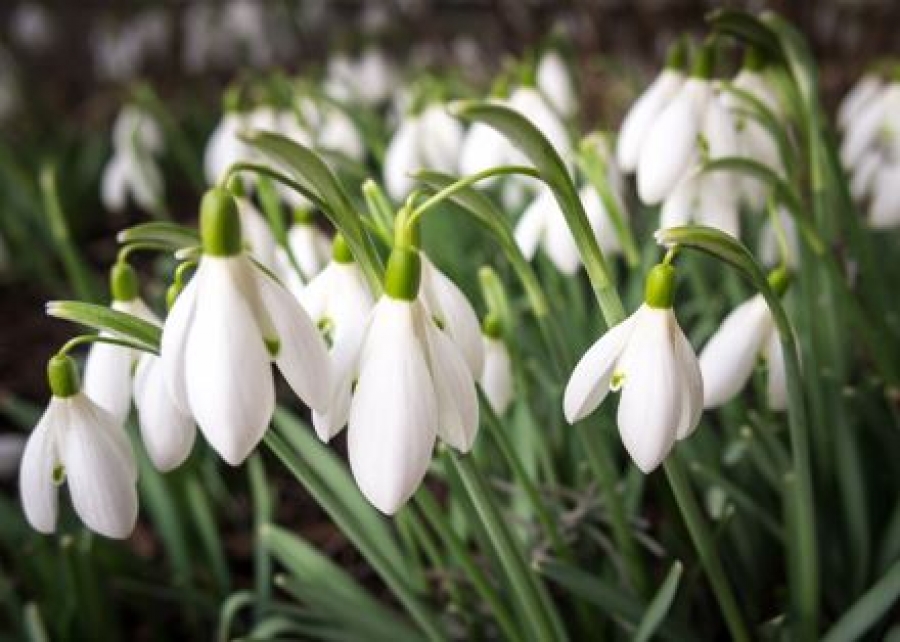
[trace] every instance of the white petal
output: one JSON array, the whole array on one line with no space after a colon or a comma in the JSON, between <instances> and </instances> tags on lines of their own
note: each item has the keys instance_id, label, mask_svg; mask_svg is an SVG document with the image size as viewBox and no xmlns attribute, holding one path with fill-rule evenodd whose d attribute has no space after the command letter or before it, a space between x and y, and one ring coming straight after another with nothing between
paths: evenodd
<instances>
[{"instance_id":1,"label":"white petal","mask_svg":"<svg viewBox=\"0 0 900 642\"><path fill-rule=\"evenodd\" d=\"M776 411L783 411L787 409L788 401L787 383L784 356L778 333L773 330L768 338L765 353L767 359L769 372L768 371L767 394L769 407Z\"/></svg>"},{"instance_id":2,"label":"white petal","mask_svg":"<svg viewBox=\"0 0 900 642\"><path fill-rule=\"evenodd\" d=\"M437 402L422 348L415 335L412 310L409 303L383 298L376 306L364 349L359 378L351 406L348 425L348 455L353 475L366 498L377 508L388 515L396 512L418 488L427 470L431 457L437 430Z\"/></svg>"},{"instance_id":3,"label":"white petal","mask_svg":"<svg viewBox=\"0 0 900 642\"><path fill-rule=\"evenodd\" d=\"M384 164L384 178L387 189L391 197L398 201L402 201L412 188L414 182L408 173L419 168L421 164L418 155L418 121L414 118L409 118L402 123L389 144L385 153Z\"/></svg>"},{"instance_id":4,"label":"white petal","mask_svg":"<svg viewBox=\"0 0 900 642\"><path fill-rule=\"evenodd\" d=\"M319 438L326 443L341 431L347 423L353 387L358 375L360 354L365 333L365 326L357 326L345 330L336 335L331 354L332 386L331 397L326 412L313 411L313 424Z\"/></svg>"},{"instance_id":5,"label":"white petal","mask_svg":"<svg viewBox=\"0 0 900 642\"><path fill-rule=\"evenodd\" d=\"M185 378L185 356L186 344L195 312L197 285L203 269L202 260L197 272L178 297L165 322L161 338L160 355L166 385L175 404L183 412L187 412L189 408Z\"/></svg>"},{"instance_id":6,"label":"white petal","mask_svg":"<svg viewBox=\"0 0 900 642\"><path fill-rule=\"evenodd\" d=\"M113 212L120 212L124 210L127 203L127 191L125 159L121 154L114 154L104 169L101 180L101 201L107 210Z\"/></svg>"},{"instance_id":7,"label":"white petal","mask_svg":"<svg viewBox=\"0 0 900 642\"><path fill-rule=\"evenodd\" d=\"M669 331L667 316L672 310L656 310L642 306L643 314L638 319L620 364L625 376L617 417L619 432L628 453L642 472L649 473L657 467L671 450L681 416L681 399L679 393L677 362Z\"/></svg>"},{"instance_id":8,"label":"white petal","mask_svg":"<svg viewBox=\"0 0 900 642\"><path fill-rule=\"evenodd\" d=\"M637 184L639 197L645 204L653 205L665 199L692 164L692 160L697 154L697 141L700 130L700 119L709 96L708 83L694 79L689 79L654 122L641 149L637 170Z\"/></svg>"},{"instance_id":9,"label":"white petal","mask_svg":"<svg viewBox=\"0 0 900 642\"><path fill-rule=\"evenodd\" d=\"M847 129L855 119L860 109L866 104L877 96L882 91L882 84L880 79L874 75L866 74L858 81L843 99L838 109L837 120L841 129Z\"/></svg>"},{"instance_id":10,"label":"white petal","mask_svg":"<svg viewBox=\"0 0 900 642\"><path fill-rule=\"evenodd\" d=\"M570 276L576 274L581 266L581 258L574 238L562 212L554 200L554 209L549 212L546 227L546 232L544 238L544 248L547 255L560 272Z\"/></svg>"},{"instance_id":11,"label":"white petal","mask_svg":"<svg viewBox=\"0 0 900 642\"><path fill-rule=\"evenodd\" d=\"M193 419L178 409L172 400L164 381L162 364L157 357L148 354L141 358L135 377L135 400L142 439L149 458L155 467L162 472L167 472L181 465L190 453L195 439L196 429Z\"/></svg>"},{"instance_id":12,"label":"white petal","mask_svg":"<svg viewBox=\"0 0 900 642\"><path fill-rule=\"evenodd\" d=\"M303 275L306 280L310 280L326 266L330 259L331 243L327 236L314 225L308 224L294 224L288 232L288 242Z\"/></svg>"},{"instance_id":13,"label":"white petal","mask_svg":"<svg viewBox=\"0 0 900 642\"><path fill-rule=\"evenodd\" d=\"M201 272L194 278L203 280L198 285L196 308L185 350L185 378L190 411L207 440L226 462L238 466L250 453L262 438L274 411L274 386L269 356L260 328L249 305L238 288L229 263L239 259L205 256L201 262Z\"/></svg>"},{"instance_id":14,"label":"white petal","mask_svg":"<svg viewBox=\"0 0 900 642\"><path fill-rule=\"evenodd\" d=\"M535 80L538 88L554 109L562 116L571 116L578 108L578 99L571 74L563 57L557 51L549 51L543 55L536 69Z\"/></svg>"},{"instance_id":15,"label":"white petal","mask_svg":"<svg viewBox=\"0 0 900 642\"><path fill-rule=\"evenodd\" d=\"M665 199L660 210L660 228L664 229L684 225L693 219L699 200L698 189L700 176L696 173L690 173L681 180Z\"/></svg>"},{"instance_id":16,"label":"white petal","mask_svg":"<svg viewBox=\"0 0 900 642\"><path fill-rule=\"evenodd\" d=\"M273 234L266 220L249 200L242 198L237 199L243 236L252 256L263 265L270 269L274 269L276 241Z\"/></svg>"},{"instance_id":17,"label":"white petal","mask_svg":"<svg viewBox=\"0 0 900 642\"><path fill-rule=\"evenodd\" d=\"M737 395L747 382L759 357L762 345L772 329L772 316L760 294L739 306L726 317L718 331L711 337L700 355L700 366L703 378L704 396L704 407L711 408L721 406Z\"/></svg>"},{"instance_id":18,"label":"white petal","mask_svg":"<svg viewBox=\"0 0 900 642\"><path fill-rule=\"evenodd\" d=\"M501 416L505 413L513 399L513 377L511 360L505 344L502 340L484 337L484 351L485 355L484 368L479 383L495 414Z\"/></svg>"},{"instance_id":19,"label":"white petal","mask_svg":"<svg viewBox=\"0 0 900 642\"><path fill-rule=\"evenodd\" d=\"M854 200L859 201L865 200L869 195L872 189L875 178L884 161L879 153L874 152L868 152L863 156L858 165L852 168L850 188Z\"/></svg>"},{"instance_id":20,"label":"white petal","mask_svg":"<svg viewBox=\"0 0 900 642\"><path fill-rule=\"evenodd\" d=\"M640 151L654 120L668 103L684 82L684 76L679 72L666 69L654 80L630 108L622 124L617 144L616 153L619 166L625 172L634 172L637 167Z\"/></svg>"},{"instance_id":21,"label":"white petal","mask_svg":"<svg viewBox=\"0 0 900 642\"><path fill-rule=\"evenodd\" d=\"M85 366L83 391L96 403L113 415L120 426L124 425L131 406L132 370L134 363L134 351L130 348L98 342L92 345Z\"/></svg>"},{"instance_id":22,"label":"white petal","mask_svg":"<svg viewBox=\"0 0 900 642\"><path fill-rule=\"evenodd\" d=\"M590 186L585 186L580 190L579 195L598 244L604 254L620 254L622 250L617 233L604 204L597 190ZM625 208L619 203L620 211L624 214Z\"/></svg>"},{"instance_id":23,"label":"white petal","mask_svg":"<svg viewBox=\"0 0 900 642\"><path fill-rule=\"evenodd\" d=\"M420 117L416 136L420 152L419 161L422 167L428 168L443 172L454 172L457 166L464 133L461 123L455 118L449 115L443 105L432 105L423 111ZM415 166L409 169L417 169Z\"/></svg>"},{"instance_id":24,"label":"white petal","mask_svg":"<svg viewBox=\"0 0 900 642\"><path fill-rule=\"evenodd\" d=\"M26 518L33 528L47 535L55 531L58 512L58 490L53 481L54 468L60 463L57 442L57 436L60 430L64 430L68 412L63 401L57 398L52 398L48 407L35 428L29 436L21 461L19 482L21 499Z\"/></svg>"},{"instance_id":25,"label":"white petal","mask_svg":"<svg viewBox=\"0 0 900 642\"><path fill-rule=\"evenodd\" d=\"M526 259L531 260L534 256L545 231L548 209L556 205L552 200L552 195L545 190L528 207L523 213L515 228L514 234L516 243Z\"/></svg>"},{"instance_id":26,"label":"white petal","mask_svg":"<svg viewBox=\"0 0 900 642\"><path fill-rule=\"evenodd\" d=\"M876 176L873 186L873 193L869 209L868 222L873 229L890 229L900 226L900 190L896 189L900 181L900 164L896 164L882 167Z\"/></svg>"},{"instance_id":27,"label":"white petal","mask_svg":"<svg viewBox=\"0 0 900 642\"><path fill-rule=\"evenodd\" d=\"M565 417L570 424L577 422L593 412L602 402L608 393L617 362L631 335L634 326L635 316L634 315L610 329L582 356L571 375L564 394L563 404Z\"/></svg>"},{"instance_id":28,"label":"white petal","mask_svg":"<svg viewBox=\"0 0 900 642\"><path fill-rule=\"evenodd\" d=\"M504 164L512 153L512 147L505 137L489 126L481 123L475 123L469 129L463 141L460 153L459 169L461 174L466 175L472 174ZM497 176L481 182L486 186L496 182Z\"/></svg>"},{"instance_id":29,"label":"white petal","mask_svg":"<svg viewBox=\"0 0 900 642\"><path fill-rule=\"evenodd\" d=\"M317 328L298 301L282 286L262 271L252 266L263 306L275 330L279 343L279 348L275 361L279 370L298 397L315 410L324 411L328 408L331 388L331 365L326 346Z\"/></svg>"},{"instance_id":30,"label":"white petal","mask_svg":"<svg viewBox=\"0 0 900 642\"><path fill-rule=\"evenodd\" d=\"M478 399L474 378L458 348L442 331L438 329L424 311L420 310L420 321L427 344L427 358L436 395L438 416L437 432L441 439L455 449L464 453L471 449L478 431Z\"/></svg>"},{"instance_id":31,"label":"white petal","mask_svg":"<svg viewBox=\"0 0 900 642\"><path fill-rule=\"evenodd\" d=\"M562 158L566 158L571 150L571 143L569 134L564 124L539 92L534 87L519 87L512 92L509 98L509 106L526 116L548 140ZM531 165L519 150L514 149L512 164Z\"/></svg>"},{"instance_id":32,"label":"white petal","mask_svg":"<svg viewBox=\"0 0 900 642\"><path fill-rule=\"evenodd\" d=\"M698 182L697 190L700 197L696 205L695 220L700 224L716 228L735 238L739 238L740 230L738 187L732 175L726 172L701 173L697 178Z\"/></svg>"},{"instance_id":33,"label":"white petal","mask_svg":"<svg viewBox=\"0 0 900 642\"><path fill-rule=\"evenodd\" d=\"M67 482L74 507L81 520L92 530L108 537L121 539L130 536L137 518L138 503L134 472L135 467L130 445L126 451L114 435L124 435L119 427L114 424L111 417L85 397L81 400L73 397L70 401L69 423L65 431L61 451L65 465Z\"/></svg>"},{"instance_id":34,"label":"white petal","mask_svg":"<svg viewBox=\"0 0 900 642\"><path fill-rule=\"evenodd\" d=\"M483 366L483 350L479 320L474 310L466 297L454 283L432 264L430 260L422 253L422 268L421 297L431 315L439 321L442 328L461 350L473 376L480 374Z\"/></svg>"},{"instance_id":35,"label":"white petal","mask_svg":"<svg viewBox=\"0 0 900 642\"><path fill-rule=\"evenodd\" d=\"M680 377L681 415L676 432L676 439L683 439L690 435L696 428L701 417L704 405L703 380L698 360L693 348L681 329L673 313L669 318L671 339L675 349L676 366Z\"/></svg>"},{"instance_id":36,"label":"white petal","mask_svg":"<svg viewBox=\"0 0 900 642\"><path fill-rule=\"evenodd\" d=\"M890 91L885 91L861 108L853 121L852 126L847 129L840 150L841 162L845 168L851 168L857 165L865 153L870 150L876 142L883 123L886 111L890 105Z\"/></svg>"}]
</instances>

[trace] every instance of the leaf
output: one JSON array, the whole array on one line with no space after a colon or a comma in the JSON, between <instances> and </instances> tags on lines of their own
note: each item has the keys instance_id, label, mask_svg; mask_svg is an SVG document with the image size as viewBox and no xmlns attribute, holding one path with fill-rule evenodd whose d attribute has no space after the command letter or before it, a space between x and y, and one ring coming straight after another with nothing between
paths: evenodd
<instances>
[{"instance_id":1,"label":"leaf","mask_svg":"<svg viewBox=\"0 0 900 642\"><path fill-rule=\"evenodd\" d=\"M157 326L132 315L114 310L108 307L79 301L52 301L47 303L46 311L49 316L69 321L133 341L139 349L158 354L162 330Z\"/></svg>"},{"instance_id":2,"label":"leaf","mask_svg":"<svg viewBox=\"0 0 900 642\"><path fill-rule=\"evenodd\" d=\"M156 221L140 224L123 230L116 236L120 244L151 245L158 246L174 251L180 250L200 245L200 238L196 231L190 228L172 223Z\"/></svg>"},{"instance_id":3,"label":"leaf","mask_svg":"<svg viewBox=\"0 0 900 642\"><path fill-rule=\"evenodd\" d=\"M769 28L753 15L741 10L722 8L710 12L707 16L707 21L714 31L730 35L747 44L757 47L765 52L768 56L777 60L782 60L782 52L778 40Z\"/></svg>"},{"instance_id":4,"label":"leaf","mask_svg":"<svg viewBox=\"0 0 900 642\"><path fill-rule=\"evenodd\" d=\"M897 603L900 598L900 560L897 560L890 568L884 576L854 603L832 627L824 637L822 642L850 642L860 639L886 615Z\"/></svg>"},{"instance_id":5,"label":"leaf","mask_svg":"<svg viewBox=\"0 0 900 642\"><path fill-rule=\"evenodd\" d=\"M675 597L683 571L683 565L677 560L672 565L666 578L649 605L642 618L637 631L633 638L633 642L649 642L665 619Z\"/></svg>"},{"instance_id":6,"label":"leaf","mask_svg":"<svg viewBox=\"0 0 900 642\"><path fill-rule=\"evenodd\" d=\"M304 596L304 602L323 615L330 615L337 625L355 630L362 638L389 641L412 638L415 634L344 570L302 538L274 525L267 525L260 530L259 536L262 543L278 562L288 570L295 586Z\"/></svg>"},{"instance_id":7,"label":"leaf","mask_svg":"<svg viewBox=\"0 0 900 642\"><path fill-rule=\"evenodd\" d=\"M504 135L526 155L540 173L542 178L552 190L574 238L606 323L610 327L625 319L625 314L611 278L610 273L575 187L564 162L552 145L534 124L517 111L501 104L486 102L460 101L449 106L451 113L465 120L485 123Z\"/></svg>"}]
</instances>

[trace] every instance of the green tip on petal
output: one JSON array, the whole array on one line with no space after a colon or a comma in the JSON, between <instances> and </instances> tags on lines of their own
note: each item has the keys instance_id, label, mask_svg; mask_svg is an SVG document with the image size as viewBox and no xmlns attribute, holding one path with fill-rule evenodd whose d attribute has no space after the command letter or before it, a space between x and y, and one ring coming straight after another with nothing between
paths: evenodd
<instances>
[{"instance_id":1,"label":"green tip on petal","mask_svg":"<svg viewBox=\"0 0 900 642\"><path fill-rule=\"evenodd\" d=\"M657 264L649 273L646 279L645 288L645 301L648 306L658 309L671 309L674 299L675 287L676 283L675 278L675 268L667 264Z\"/></svg>"},{"instance_id":2,"label":"green tip on petal","mask_svg":"<svg viewBox=\"0 0 900 642\"><path fill-rule=\"evenodd\" d=\"M502 334L502 324L498 315L494 313L488 313L483 320L482 329L484 335L492 339L499 339Z\"/></svg>"},{"instance_id":3,"label":"green tip on petal","mask_svg":"<svg viewBox=\"0 0 900 642\"><path fill-rule=\"evenodd\" d=\"M241 253L243 245L239 213L234 197L231 192L225 189L216 187L209 190L202 199L200 211L200 223L202 244L204 254L222 257L233 256Z\"/></svg>"},{"instance_id":4,"label":"green tip on petal","mask_svg":"<svg viewBox=\"0 0 900 642\"><path fill-rule=\"evenodd\" d=\"M125 302L134 300L138 295L138 280L136 272L130 264L124 261L119 261L111 268L109 277L111 294L114 301Z\"/></svg>"},{"instance_id":5,"label":"green tip on petal","mask_svg":"<svg viewBox=\"0 0 900 642\"><path fill-rule=\"evenodd\" d=\"M343 235L338 232L334 237L332 245L332 257L335 262L343 264L349 264L354 262L354 257Z\"/></svg>"},{"instance_id":6,"label":"green tip on petal","mask_svg":"<svg viewBox=\"0 0 900 642\"><path fill-rule=\"evenodd\" d=\"M78 372L75 362L70 356L57 354L48 361L47 374L51 393L54 397L63 398L72 397L80 391L80 384Z\"/></svg>"},{"instance_id":7,"label":"green tip on petal","mask_svg":"<svg viewBox=\"0 0 900 642\"><path fill-rule=\"evenodd\" d=\"M384 289L386 294L392 298L407 301L415 300L418 294L421 276L421 259L417 250L411 247L396 247L392 250L387 263L385 274L385 282Z\"/></svg>"},{"instance_id":8,"label":"green tip on petal","mask_svg":"<svg viewBox=\"0 0 900 642\"><path fill-rule=\"evenodd\" d=\"M789 269L783 266L772 270L767 277L769 285L780 298L786 292L790 285L792 280L792 275Z\"/></svg>"}]
</instances>

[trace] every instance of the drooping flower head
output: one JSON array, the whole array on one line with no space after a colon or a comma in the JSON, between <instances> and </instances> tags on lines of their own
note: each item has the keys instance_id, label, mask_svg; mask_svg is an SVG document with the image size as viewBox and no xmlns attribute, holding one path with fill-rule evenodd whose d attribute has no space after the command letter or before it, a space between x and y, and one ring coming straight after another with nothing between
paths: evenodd
<instances>
[{"instance_id":1,"label":"drooping flower head","mask_svg":"<svg viewBox=\"0 0 900 642\"><path fill-rule=\"evenodd\" d=\"M81 391L74 360L64 355L58 355L49 360L48 375L52 396L48 407L28 439L20 467L20 492L25 515L32 527L43 533L54 533L58 519L58 489L64 482L68 487L74 509L81 520L91 530L111 538L127 538L132 531L137 518L138 502L136 487L137 471L131 446L121 424L109 413L95 403Z\"/></svg>"},{"instance_id":2,"label":"drooping flower head","mask_svg":"<svg viewBox=\"0 0 900 642\"><path fill-rule=\"evenodd\" d=\"M193 417L203 434L217 452L230 464L239 465L260 441L274 412L275 394L271 365L273 361L296 394L314 410L327 411L331 387L330 363L324 342L303 308L270 272L263 269L245 253L238 209L230 192L216 187L205 194L201 207L202 254L196 273L176 301L166 321L162 335L161 358L169 391L179 409Z\"/></svg>"},{"instance_id":3,"label":"drooping flower head","mask_svg":"<svg viewBox=\"0 0 900 642\"><path fill-rule=\"evenodd\" d=\"M484 365L478 382L493 410L498 416L502 416L512 403L514 393L512 363L506 343L503 338L500 323L496 315L489 314L483 323Z\"/></svg>"},{"instance_id":4,"label":"drooping flower head","mask_svg":"<svg viewBox=\"0 0 900 642\"><path fill-rule=\"evenodd\" d=\"M610 391L621 391L617 417L619 432L626 449L638 467L645 473L653 471L669 453L675 441L688 437L698 424L703 409L703 383L696 355L676 320L672 307L675 283L673 266L660 263L648 275L644 304L626 320L608 330L584 355L574 369L564 394L564 411L568 422L573 423L592 413L602 402Z\"/></svg>"}]
</instances>

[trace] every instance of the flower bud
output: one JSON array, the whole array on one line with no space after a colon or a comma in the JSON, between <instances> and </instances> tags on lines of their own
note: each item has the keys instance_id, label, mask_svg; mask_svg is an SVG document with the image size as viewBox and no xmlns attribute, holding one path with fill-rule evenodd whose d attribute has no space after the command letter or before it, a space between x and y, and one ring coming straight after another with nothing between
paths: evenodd
<instances>
[{"instance_id":1,"label":"flower bud","mask_svg":"<svg viewBox=\"0 0 900 642\"><path fill-rule=\"evenodd\" d=\"M203 251L207 255L223 257L233 256L241 253L243 245L239 212L233 196L229 191L222 188L212 188L205 194L201 203L200 222Z\"/></svg>"}]
</instances>

